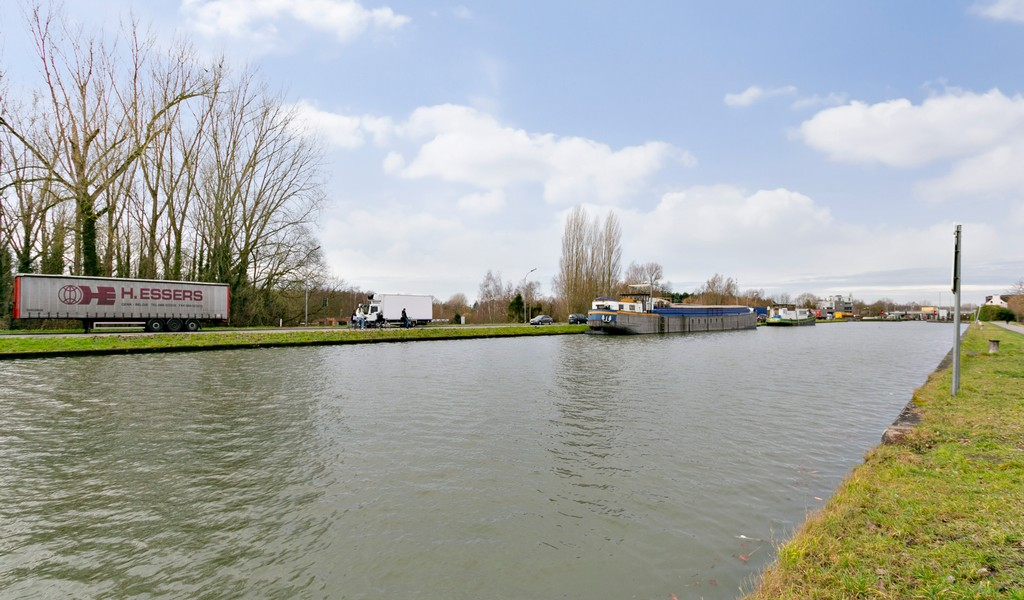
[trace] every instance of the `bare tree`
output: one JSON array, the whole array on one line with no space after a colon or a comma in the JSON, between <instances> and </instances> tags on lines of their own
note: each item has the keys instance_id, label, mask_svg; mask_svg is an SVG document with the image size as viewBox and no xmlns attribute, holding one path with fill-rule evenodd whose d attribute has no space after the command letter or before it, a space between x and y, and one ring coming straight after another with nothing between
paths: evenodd
<instances>
[{"instance_id":1,"label":"bare tree","mask_svg":"<svg viewBox=\"0 0 1024 600\"><path fill-rule=\"evenodd\" d=\"M647 284L652 291L656 291L658 282L664 277L663 268L660 263L654 262L638 263L634 261L630 263L625 276L625 282L632 285Z\"/></svg>"},{"instance_id":2,"label":"bare tree","mask_svg":"<svg viewBox=\"0 0 1024 600\"><path fill-rule=\"evenodd\" d=\"M609 296L613 294L618 286L622 267L622 248L621 244L622 228L614 212L609 211L606 217L593 248L594 255L595 295L602 296Z\"/></svg>"},{"instance_id":3,"label":"bare tree","mask_svg":"<svg viewBox=\"0 0 1024 600\"><path fill-rule=\"evenodd\" d=\"M732 304L737 302L739 294L739 287L737 282L731 277L727 278L715 272L697 291L695 295L700 303L712 305L725 304Z\"/></svg>"},{"instance_id":4,"label":"bare tree","mask_svg":"<svg viewBox=\"0 0 1024 600\"><path fill-rule=\"evenodd\" d=\"M795 303L798 307L807 308L816 308L818 300L817 296L808 292L806 292L801 294L796 298Z\"/></svg>"},{"instance_id":5,"label":"bare tree","mask_svg":"<svg viewBox=\"0 0 1024 600\"><path fill-rule=\"evenodd\" d=\"M1009 296L1008 307L1015 315L1017 322L1024 322L1024 279L1020 279L1007 292Z\"/></svg>"},{"instance_id":6,"label":"bare tree","mask_svg":"<svg viewBox=\"0 0 1024 600\"><path fill-rule=\"evenodd\" d=\"M770 302L770 300L766 295L764 289L753 289L745 291L741 294L739 299L740 303L750 306L764 306Z\"/></svg>"},{"instance_id":7,"label":"bare tree","mask_svg":"<svg viewBox=\"0 0 1024 600\"><path fill-rule=\"evenodd\" d=\"M474 321L483 323L506 322L508 318L507 311L507 306L513 295L513 289L511 283L506 284L502 282L500 273L495 274L489 269L479 288L476 309L474 316Z\"/></svg>"},{"instance_id":8,"label":"bare tree","mask_svg":"<svg viewBox=\"0 0 1024 600\"><path fill-rule=\"evenodd\" d=\"M3 183L0 187L0 227L14 256L16 267L19 272L32 272L38 269L40 256L46 252L47 213L62 200L54 196L48 179L34 180L32 172L32 158L29 152L10 131L0 129L0 163L4 168L0 173ZM35 120L29 120L32 135L38 134L39 129ZM5 104L2 109L4 114L10 114L14 110Z\"/></svg>"},{"instance_id":9,"label":"bare tree","mask_svg":"<svg viewBox=\"0 0 1024 600\"><path fill-rule=\"evenodd\" d=\"M232 309L256 318L263 318L262 300L247 294L264 295L305 267L320 262L319 245L312 232L313 223L322 203L323 195L319 178L321 153L314 142L302 136L295 124L296 112L286 108L282 99L269 93L250 70L233 79L209 97L209 114L204 123L203 160L191 213L192 225L195 229L201 279L230 283L239 294Z\"/></svg>"},{"instance_id":10,"label":"bare tree","mask_svg":"<svg viewBox=\"0 0 1024 600\"><path fill-rule=\"evenodd\" d=\"M434 312L435 318L448 320L454 322L456 316L466 316L469 312L468 300L465 294L460 292L452 295L448 300L442 302L437 299L434 300Z\"/></svg>"},{"instance_id":11,"label":"bare tree","mask_svg":"<svg viewBox=\"0 0 1024 600\"><path fill-rule=\"evenodd\" d=\"M118 210L114 200L124 188L123 179L158 133L167 126L172 108L205 92L204 82L199 79L187 79L158 105L146 105L141 102L138 88L151 64L148 43L132 43L130 66L125 70L119 62L115 45L62 25L57 14L35 5L30 11L29 28L35 43L43 84L40 96L48 108L45 134L38 138L31 136L31 121L27 122L8 112L0 113L0 126L25 147L32 160L32 179L44 179L50 182L56 194L74 201L76 216L75 272L91 275L109 274L113 252L107 249L103 265L100 260L98 221L111 210ZM118 214L108 217L106 235L108 244L120 236L116 227ZM133 36L137 30L133 23L129 28Z\"/></svg>"},{"instance_id":12,"label":"bare tree","mask_svg":"<svg viewBox=\"0 0 1024 600\"><path fill-rule=\"evenodd\" d=\"M580 310L592 301L591 290L591 270L592 258L591 245L593 238L593 224L583 207L577 206L570 211L565 223L562 240L562 249L558 272L554 282L554 289L564 300L569 311Z\"/></svg>"}]
</instances>

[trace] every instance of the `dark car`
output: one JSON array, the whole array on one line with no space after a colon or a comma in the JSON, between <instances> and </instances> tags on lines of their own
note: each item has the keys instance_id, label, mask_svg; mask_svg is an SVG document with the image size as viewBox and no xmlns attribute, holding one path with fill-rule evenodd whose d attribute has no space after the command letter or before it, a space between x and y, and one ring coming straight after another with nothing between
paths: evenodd
<instances>
[{"instance_id":1,"label":"dark car","mask_svg":"<svg viewBox=\"0 0 1024 600\"><path fill-rule=\"evenodd\" d=\"M575 313L569 315L568 320L568 324L587 324L587 315L583 314Z\"/></svg>"},{"instance_id":2,"label":"dark car","mask_svg":"<svg viewBox=\"0 0 1024 600\"><path fill-rule=\"evenodd\" d=\"M554 322L553 318L547 315L539 315L530 319L530 324L534 325L538 325L551 324Z\"/></svg>"}]
</instances>

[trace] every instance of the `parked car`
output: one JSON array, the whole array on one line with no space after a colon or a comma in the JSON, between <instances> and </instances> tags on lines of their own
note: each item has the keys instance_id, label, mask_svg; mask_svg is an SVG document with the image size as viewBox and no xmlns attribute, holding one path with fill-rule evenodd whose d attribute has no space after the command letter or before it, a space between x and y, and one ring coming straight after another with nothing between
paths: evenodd
<instances>
[{"instance_id":1,"label":"parked car","mask_svg":"<svg viewBox=\"0 0 1024 600\"><path fill-rule=\"evenodd\" d=\"M587 324L587 315L578 313L569 314L568 321L569 324Z\"/></svg>"},{"instance_id":2,"label":"parked car","mask_svg":"<svg viewBox=\"0 0 1024 600\"><path fill-rule=\"evenodd\" d=\"M547 315L539 315L530 319L530 325L538 325L551 324L554 322L553 318Z\"/></svg>"}]
</instances>

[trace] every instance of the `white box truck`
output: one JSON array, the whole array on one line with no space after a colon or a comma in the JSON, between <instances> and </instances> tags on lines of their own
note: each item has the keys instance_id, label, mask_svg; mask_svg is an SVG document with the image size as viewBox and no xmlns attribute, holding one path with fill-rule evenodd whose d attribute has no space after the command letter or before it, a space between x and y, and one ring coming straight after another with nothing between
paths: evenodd
<instances>
[{"instance_id":1,"label":"white box truck","mask_svg":"<svg viewBox=\"0 0 1024 600\"><path fill-rule=\"evenodd\" d=\"M377 315L382 313L384 321L393 324L401 324L401 316L404 308L411 325L422 325L430 323L433 317L433 297L429 295L385 294L374 294L369 297L369 303L360 306L367 320L367 326L373 326L377 320Z\"/></svg>"},{"instance_id":2,"label":"white box truck","mask_svg":"<svg viewBox=\"0 0 1024 600\"><path fill-rule=\"evenodd\" d=\"M98 323L143 325L148 331L199 331L202 322L226 323L229 317L230 289L227 284L156 280L128 279L30 274L16 274L14 282L14 299L13 318L18 319L64 319L81 320L87 333Z\"/></svg>"}]
</instances>

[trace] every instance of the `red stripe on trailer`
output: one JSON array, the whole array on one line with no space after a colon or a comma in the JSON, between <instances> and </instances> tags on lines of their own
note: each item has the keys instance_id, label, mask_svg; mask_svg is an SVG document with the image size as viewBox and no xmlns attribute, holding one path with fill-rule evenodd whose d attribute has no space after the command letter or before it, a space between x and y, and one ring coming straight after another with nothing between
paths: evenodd
<instances>
[{"instance_id":1,"label":"red stripe on trailer","mask_svg":"<svg viewBox=\"0 0 1024 600\"><path fill-rule=\"evenodd\" d=\"M14 280L14 297L13 318L17 319L21 318L20 315L20 296L21 280L20 276L16 276Z\"/></svg>"}]
</instances>

